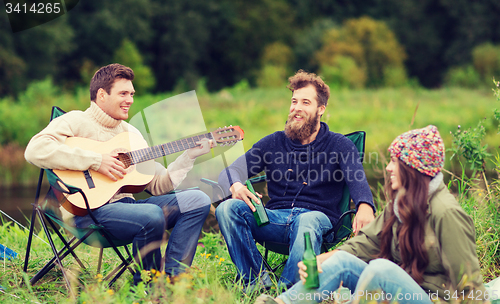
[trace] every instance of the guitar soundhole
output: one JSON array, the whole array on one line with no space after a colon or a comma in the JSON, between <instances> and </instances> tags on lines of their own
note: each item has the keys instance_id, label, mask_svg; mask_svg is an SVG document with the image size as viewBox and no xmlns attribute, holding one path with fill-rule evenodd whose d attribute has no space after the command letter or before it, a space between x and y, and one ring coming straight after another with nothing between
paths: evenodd
<instances>
[{"instance_id":1,"label":"guitar soundhole","mask_svg":"<svg viewBox=\"0 0 500 304\"><path fill-rule=\"evenodd\" d=\"M127 151L115 151L113 152L118 152L118 160L120 160L125 166L127 174L134 170L134 166L135 167L132 163L132 161L130 157L127 153Z\"/></svg>"}]
</instances>

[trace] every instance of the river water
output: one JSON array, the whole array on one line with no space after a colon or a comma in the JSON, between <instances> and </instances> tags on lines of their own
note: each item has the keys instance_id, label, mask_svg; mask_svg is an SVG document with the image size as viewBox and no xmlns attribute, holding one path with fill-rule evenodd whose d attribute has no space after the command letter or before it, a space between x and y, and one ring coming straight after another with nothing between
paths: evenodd
<instances>
[{"instance_id":1,"label":"river water","mask_svg":"<svg viewBox=\"0 0 500 304\"><path fill-rule=\"evenodd\" d=\"M34 201L36 191L36 187L13 187L9 188L0 188L0 210L3 211L0 216L4 222L12 221L2 213L5 213L12 218L20 223L25 226L28 225L29 221L31 217L32 209L32 204ZM46 193L48 189L44 188L42 193Z\"/></svg>"}]
</instances>

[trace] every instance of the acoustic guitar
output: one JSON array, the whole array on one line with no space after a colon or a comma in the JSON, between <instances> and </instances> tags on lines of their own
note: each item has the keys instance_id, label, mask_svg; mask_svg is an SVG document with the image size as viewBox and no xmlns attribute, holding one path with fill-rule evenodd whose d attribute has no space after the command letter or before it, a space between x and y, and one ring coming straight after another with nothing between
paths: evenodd
<instances>
[{"instance_id":1,"label":"acoustic guitar","mask_svg":"<svg viewBox=\"0 0 500 304\"><path fill-rule=\"evenodd\" d=\"M71 147L76 147L102 154L117 154L119 159L125 166L127 172L122 179L115 181L100 173L90 169L86 171L60 170L53 169L53 172L66 184L80 188L87 198L90 209L96 209L107 203L116 193L138 193L144 190L147 184L153 179L155 172L155 164L154 159L195 147L197 142L204 138L216 141L220 146L231 145L244 138L244 132L239 126L230 126L207 133L151 147L147 143L139 134L128 132L121 133L106 142L102 142L80 137L70 137L66 139L65 144ZM82 216L88 214L84 199L80 193L74 194L66 194L62 206L72 214Z\"/></svg>"}]
</instances>

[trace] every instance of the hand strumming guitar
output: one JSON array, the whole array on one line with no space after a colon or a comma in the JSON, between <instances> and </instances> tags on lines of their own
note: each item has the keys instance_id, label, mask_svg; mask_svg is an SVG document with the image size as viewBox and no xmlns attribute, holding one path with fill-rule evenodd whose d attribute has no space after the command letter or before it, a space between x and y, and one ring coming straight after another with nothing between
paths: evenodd
<instances>
[{"instance_id":1,"label":"hand strumming guitar","mask_svg":"<svg viewBox=\"0 0 500 304\"><path fill-rule=\"evenodd\" d=\"M101 165L97 171L98 172L106 176L115 181L119 178L123 178L126 173L125 167L123 163L119 160L117 158L117 154L113 155L107 154L102 154L102 158Z\"/></svg>"}]
</instances>

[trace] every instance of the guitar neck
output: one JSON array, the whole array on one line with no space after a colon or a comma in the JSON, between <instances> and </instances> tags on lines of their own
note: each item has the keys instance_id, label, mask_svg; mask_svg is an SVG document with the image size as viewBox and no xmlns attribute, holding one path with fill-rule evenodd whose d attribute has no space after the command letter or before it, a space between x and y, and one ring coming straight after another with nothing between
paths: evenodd
<instances>
[{"instance_id":1,"label":"guitar neck","mask_svg":"<svg viewBox=\"0 0 500 304\"><path fill-rule=\"evenodd\" d=\"M213 135L211 133L207 133L188 138L182 139L164 144L162 144L155 146L141 149L125 153L129 157L131 165L136 164L154 159L171 154L189 149L197 146L196 142L197 142L204 138L213 139Z\"/></svg>"}]
</instances>

